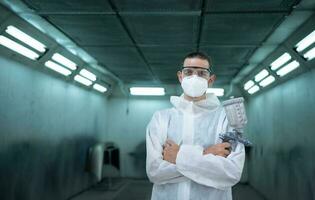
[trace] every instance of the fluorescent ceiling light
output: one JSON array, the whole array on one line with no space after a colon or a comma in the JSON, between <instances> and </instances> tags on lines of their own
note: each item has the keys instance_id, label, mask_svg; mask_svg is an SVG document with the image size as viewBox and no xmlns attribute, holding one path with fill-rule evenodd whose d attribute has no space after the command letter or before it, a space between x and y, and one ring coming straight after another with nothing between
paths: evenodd
<instances>
[{"instance_id":1,"label":"fluorescent ceiling light","mask_svg":"<svg viewBox=\"0 0 315 200\"><path fill-rule=\"evenodd\" d=\"M299 42L296 45L296 51L300 52L307 48L308 47L315 42L315 30L312 32Z\"/></svg>"},{"instance_id":2,"label":"fluorescent ceiling light","mask_svg":"<svg viewBox=\"0 0 315 200\"><path fill-rule=\"evenodd\" d=\"M265 77L269 75L269 72L265 69L263 70L256 75L255 77L255 81L258 82L265 78Z\"/></svg>"},{"instance_id":3,"label":"fluorescent ceiling light","mask_svg":"<svg viewBox=\"0 0 315 200\"><path fill-rule=\"evenodd\" d=\"M272 65L270 65L272 70L276 70L277 69L287 62L291 59L291 57L289 53L285 53L282 55L277 59L275 61L270 64Z\"/></svg>"},{"instance_id":4,"label":"fluorescent ceiling light","mask_svg":"<svg viewBox=\"0 0 315 200\"><path fill-rule=\"evenodd\" d=\"M45 61L45 66L57 72L66 76L69 76L71 73L71 71L51 61L47 61L46 63Z\"/></svg>"},{"instance_id":5,"label":"fluorescent ceiling light","mask_svg":"<svg viewBox=\"0 0 315 200\"><path fill-rule=\"evenodd\" d=\"M44 53L46 50L46 46L37 40L23 32L17 28L13 26L8 26L6 30L7 33L19 40L31 47L32 47L38 51L42 53Z\"/></svg>"},{"instance_id":6,"label":"fluorescent ceiling light","mask_svg":"<svg viewBox=\"0 0 315 200\"><path fill-rule=\"evenodd\" d=\"M278 74L276 75L283 76L294 70L300 66L299 62L298 62L294 60L295 61L293 61L286 65L276 72Z\"/></svg>"},{"instance_id":7,"label":"fluorescent ceiling light","mask_svg":"<svg viewBox=\"0 0 315 200\"><path fill-rule=\"evenodd\" d=\"M107 88L99 84L95 83L93 86L94 89L102 93L106 92L107 90Z\"/></svg>"},{"instance_id":8,"label":"fluorescent ceiling light","mask_svg":"<svg viewBox=\"0 0 315 200\"><path fill-rule=\"evenodd\" d=\"M61 64L67 67L72 70L76 70L77 66L75 65L77 64L67 58L58 53L55 53L52 57L53 60L56 61Z\"/></svg>"},{"instance_id":9,"label":"fluorescent ceiling light","mask_svg":"<svg viewBox=\"0 0 315 200\"><path fill-rule=\"evenodd\" d=\"M91 81L95 81L96 79L96 75L85 69L83 69L80 71L80 75L84 76L86 78L90 79Z\"/></svg>"},{"instance_id":10,"label":"fluorescent ceiling light","mask_svg":"<svg viewBox=\"0 0 315 200\"><path fill-rule=\"evenodd\" d=\"M265 87L275 81L275 77L271 75L269 76L263 80L259 83L260 86Z\"/></svg>"},{"instance_id":11,"label":"fluorescent ceiling light","mask_svg":"<svg viewBox=\"0 0 315 200\"><path fill-rule=\"evenodd\" d=\"M313 60L311 59L315 58L315 47L312 48L312 49L306 52L303 56L304 58L308 60Z\"/></svg>"},{"instance_id":12,"label":"fluorescent ceiling light","mask_svg":"<svg viewBox=\"0 0 315 200\"><path fill-rule=\"evenodd\" d=\"M260 88L256 85L254 86L248 90L249 95L250 94L253 94L260 90Z\"/></svg>"},{"instance_id":13,"label":"fluorescent ceiling light","mask_svg":"<svg viewBox=\"0 0 315 200\"><path fill-rule=\"evenodd\" d=\"M8 38L4 36L0 35L0 44L20 54L33 60L35 60L39 58L39 55L33 51L19 44Z\"/></svg>"},{"instance_id":14,"label":"fluorescent ceiling light","mask_svg":"<svg viewBox=\"0 0 315 200\"><path fill-rule=\"evenodd\" d=\"M244 85L244 90L248 90L250 88L254 85L254 82L251 80L247 81Z\"/></svg>"},{"instance_id":15,"label":"fluorescent ceiling light","mask_svg":"<svg viewBox=\"0 0 315 200\"><path fill-rule=\"evenodd\" d=\"M148 95L157 96L161 96L165 95L165 89L161 87L131 87L130 90L130 94L133 95Z\"/></svg>"},{"instance_id":16,"label":"fluorescent ceiling light","mask_svg":"<svg viewBox=\"0 0 315 200\"><path fill-rule=\"evenodd\" d=\"M206 92L207 93L212 93L217 96L224 96L224 89L222 88L208 88Z\"/></svg>"},{"instance_id":17,"label":"fluorescent ceiling light","mask_svg":"<svg viewBox=\"0 0 315 200\"><path fill-rule=\"evenodd\" d=\"M74 78L74 80L86 86L90 86L92 83L93 82L79 75L76 75Z\"/></svg>"}]
</instances>

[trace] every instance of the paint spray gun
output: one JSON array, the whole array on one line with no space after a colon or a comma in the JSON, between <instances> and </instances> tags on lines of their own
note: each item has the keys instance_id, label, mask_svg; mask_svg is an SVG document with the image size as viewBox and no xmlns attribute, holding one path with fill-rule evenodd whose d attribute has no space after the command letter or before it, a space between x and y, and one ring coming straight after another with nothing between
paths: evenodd
<instances>
[{"instance_id":1,"label":"paint spray gun","mask_svg":"<svg viewBox=\"0 0 315 200\"><path fill-rule=\"evenodd\" d=\"M248 140L242 137L243 129L247 123L247 119L245 111L244 102L244 98L240 97L241 98L236 98L225 101L222 104L225 110L228 121L229 126L233 127L233 131L229 132L223 133L219 135L220 139L224 142L229 142L231 145L231 150L234 152L239 142L240 143L244 144L244 146L252 146L252 143Z\"/></svg>"}]
</instances>

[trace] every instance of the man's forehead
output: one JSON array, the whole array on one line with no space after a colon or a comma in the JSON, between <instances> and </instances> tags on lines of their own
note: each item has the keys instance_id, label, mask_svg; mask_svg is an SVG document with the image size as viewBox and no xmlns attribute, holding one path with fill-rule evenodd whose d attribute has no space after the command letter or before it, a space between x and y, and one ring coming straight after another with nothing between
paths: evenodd
<instances>
[{"instance_id":1,"label":"man's forehead","mask_svg":"<svg viewBox=\"0 0 315 200\"><path fill-rule=\"evenodd\" d=\"M186 67L192 66L204 68L209 68L209 62L206 60L198 58L186 58L184 61L184 62L183 66Z\"/></svg>"}]
</instances>

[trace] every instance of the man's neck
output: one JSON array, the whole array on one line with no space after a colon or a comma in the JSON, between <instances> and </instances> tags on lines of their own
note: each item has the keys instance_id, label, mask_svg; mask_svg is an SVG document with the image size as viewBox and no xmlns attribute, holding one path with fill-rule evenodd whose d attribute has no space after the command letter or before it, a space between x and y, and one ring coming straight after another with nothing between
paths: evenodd
<instances>
[{"instance_id":1,"label":"man's neck","mask_svg":"<svg viewBox=\"0 0 315 200\"><path fill-rule=\"evenodd\" d=\"M188 96L185 94L184 93L184 98L189 101L194 101L194 102L206 99L206 94L203 95L199 97L192 97Z\"/></svg>"}]
</instances>

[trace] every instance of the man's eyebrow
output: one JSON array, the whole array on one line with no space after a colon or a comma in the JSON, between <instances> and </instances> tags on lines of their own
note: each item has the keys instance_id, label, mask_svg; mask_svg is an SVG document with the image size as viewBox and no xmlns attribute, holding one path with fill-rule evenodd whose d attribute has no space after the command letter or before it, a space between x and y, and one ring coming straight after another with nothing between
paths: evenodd
<instances>
[{"instance_id":1,"label":"man's eyebrow","mask_svg":"<svg viewBox=\"0 0 315 200\"><path fill-rule=\"evenodd\" d=\"M205 67L195 66L182 66L182 68L196 68L207 69ZM208 66L208 68L209 68L209 67Z\"/></svg>"},{"instance_id":2,"label":"man's eyebrow","mask_svg":"<svg viewBox=\"0 0 315 200\"><path fill-rule=\"evenodd\" d=\"M205 69L209 71L211 71L210 67L206 68L197 66L182 66L183 70L185 68L194 68L201 69Z\"/></svg>"}]
</instances>

